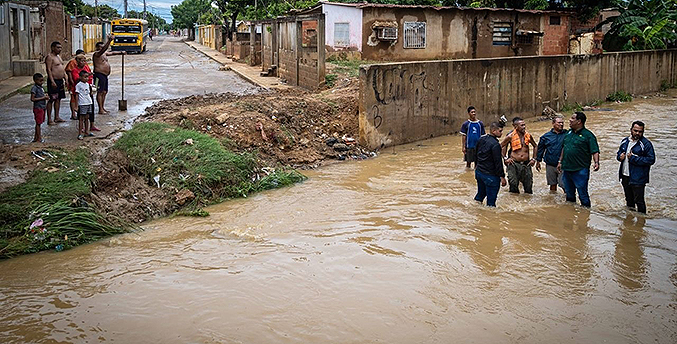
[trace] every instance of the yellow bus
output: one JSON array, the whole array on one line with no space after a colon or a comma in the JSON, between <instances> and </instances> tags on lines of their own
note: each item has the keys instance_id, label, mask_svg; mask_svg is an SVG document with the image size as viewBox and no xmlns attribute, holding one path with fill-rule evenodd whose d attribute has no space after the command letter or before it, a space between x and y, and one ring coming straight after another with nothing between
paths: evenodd
<instances>
[{"instance_id":1,"label":"yellow bus","mask_svg":"<svg viewBox=\"0 0 677 344\"><path fill-rule=\"evenodd\" d=\"M146 45L148 37L148 21L141 19L126 18L124 19L116 19L111 21L111 31L115 36L114 40L111 44L111 49L114 51L119 51L136 52L140 53L146 50Z\"/></svg>"}]
</instances>

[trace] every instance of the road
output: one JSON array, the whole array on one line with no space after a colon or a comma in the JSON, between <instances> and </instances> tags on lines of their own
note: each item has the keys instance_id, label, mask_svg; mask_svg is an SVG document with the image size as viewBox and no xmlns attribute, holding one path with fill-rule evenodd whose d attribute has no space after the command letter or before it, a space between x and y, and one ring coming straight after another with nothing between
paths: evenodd
<instances>
[{"instance_id":1,"label":"road","mask_svg":"<svg viewBox=\"0 0 677 344\"><path fill-rule=\"evenodd\" d=\"M128 110L123 112L118 111L118 101L121 97L121 56L109 56L113 71L110 77L106 108L111 111L111 115L98 115L95 122L102 132L96 133L96 137L104 137L117 130L130 126L136 118L144 112L145 108L160 100L185 97L190 95L228 92L242 94L258 92L259 88L246 81L233 72L219 70L220 65L202 54L189 47L178 38L161 36L152 41L148 42L147 51L142 54L133 54L125 56L125 97L128 103ZM0 139L3 144L19 144L30 143L33 137L34 124L30 95L18 94L0 103ZM42 130L47 144L72 142L77 138L77 121L67 120L67 122L51 126L44 122ZM64 119L70 118L69 99L62 99L60 117Z\"/></svg>"}]
</instances>

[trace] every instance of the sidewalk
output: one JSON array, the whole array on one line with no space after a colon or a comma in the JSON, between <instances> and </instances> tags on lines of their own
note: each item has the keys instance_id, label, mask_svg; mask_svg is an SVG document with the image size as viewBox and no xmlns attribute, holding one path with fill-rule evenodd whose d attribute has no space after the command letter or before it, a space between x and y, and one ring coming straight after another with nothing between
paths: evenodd
<instances>
[{"instance_id":1,"label":"sidewalk","mask_svg":"<svg viewBox=\"0 0 677 344\"><path fill-rule=\"evenodd\" d=\"M278 77L261 77L260 74L262 70L260 66L251 66L241 63L235 63L223 54L211 48L192 41L184 41L187 45L219 63L230 68L234 72L253 84L266 89L272 89L270 88L280 89L289 88L290 86L281 83Z\"/></svg>"},{"instance_id":2,"label":"sidewalk","mask_svg":"<svg viewBox=\"0 0 677 344\"><path fill-rule=\"evenodd\" d=\"M7 79L0 81L0 103L18 92L22 88L28 85L34 84L31 76L18 76L16 77L11 77Z\"/></svg>"}]
</instances>

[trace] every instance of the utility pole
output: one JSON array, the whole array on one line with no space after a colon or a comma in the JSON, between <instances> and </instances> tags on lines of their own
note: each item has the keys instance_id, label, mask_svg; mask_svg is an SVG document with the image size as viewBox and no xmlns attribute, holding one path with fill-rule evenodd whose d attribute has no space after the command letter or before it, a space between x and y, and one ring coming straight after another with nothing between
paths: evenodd
<instances>
[{"instance_id":1,"label":"utility pole","mask_svg":"<svg viewBox=\"0 0 677 344\"><path fill-rule=\"evenodd\" d=\"M128 10L127 12L128 6L128 1L126 0L124 0L124 18L127 18L128 16Z\"/></svg>"},{"instance_id":2,"label":"utility pole","mask_svg":"<svg viewBox=\"0 0 677 344\"><path fill-rule=\"evenodd\" d=\"M146 0L144 0L143 3L143 18L145 21L146 17L146 12L147 14L146 7Z\"/></svg>"},{"instance_id":3,"label":"utility pole","mask_svg":"<svg viewBox=\"0 0 677 344\"><path fill-rule=\"evenodd\" d=\"M98 0L95 0L95 18L99 19L98 18Z\"/></svg>"}]
</instances>

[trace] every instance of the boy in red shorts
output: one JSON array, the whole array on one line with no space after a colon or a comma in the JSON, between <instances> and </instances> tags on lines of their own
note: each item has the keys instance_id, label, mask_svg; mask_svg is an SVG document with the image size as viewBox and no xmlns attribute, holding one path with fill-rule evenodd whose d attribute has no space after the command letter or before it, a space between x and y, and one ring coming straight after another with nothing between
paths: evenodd
<instances>
[{"instance_id":1,"label":"boy in red shorts","mask_svg":"<svg viewBox=\"0 0 677 344\"><path fill-rule=\"evenodd\" d=\"M35 126L35 133L34 138L32 142L45 142L41 135L41 124L45 121L46 102L49 98L49 96L45 95L44 89L42 85L44 81L43 74L37 73L33 75L34 86L31 89L31 100L33 103L33 112L36 125Z\"/></svg>"}]
</instances>

